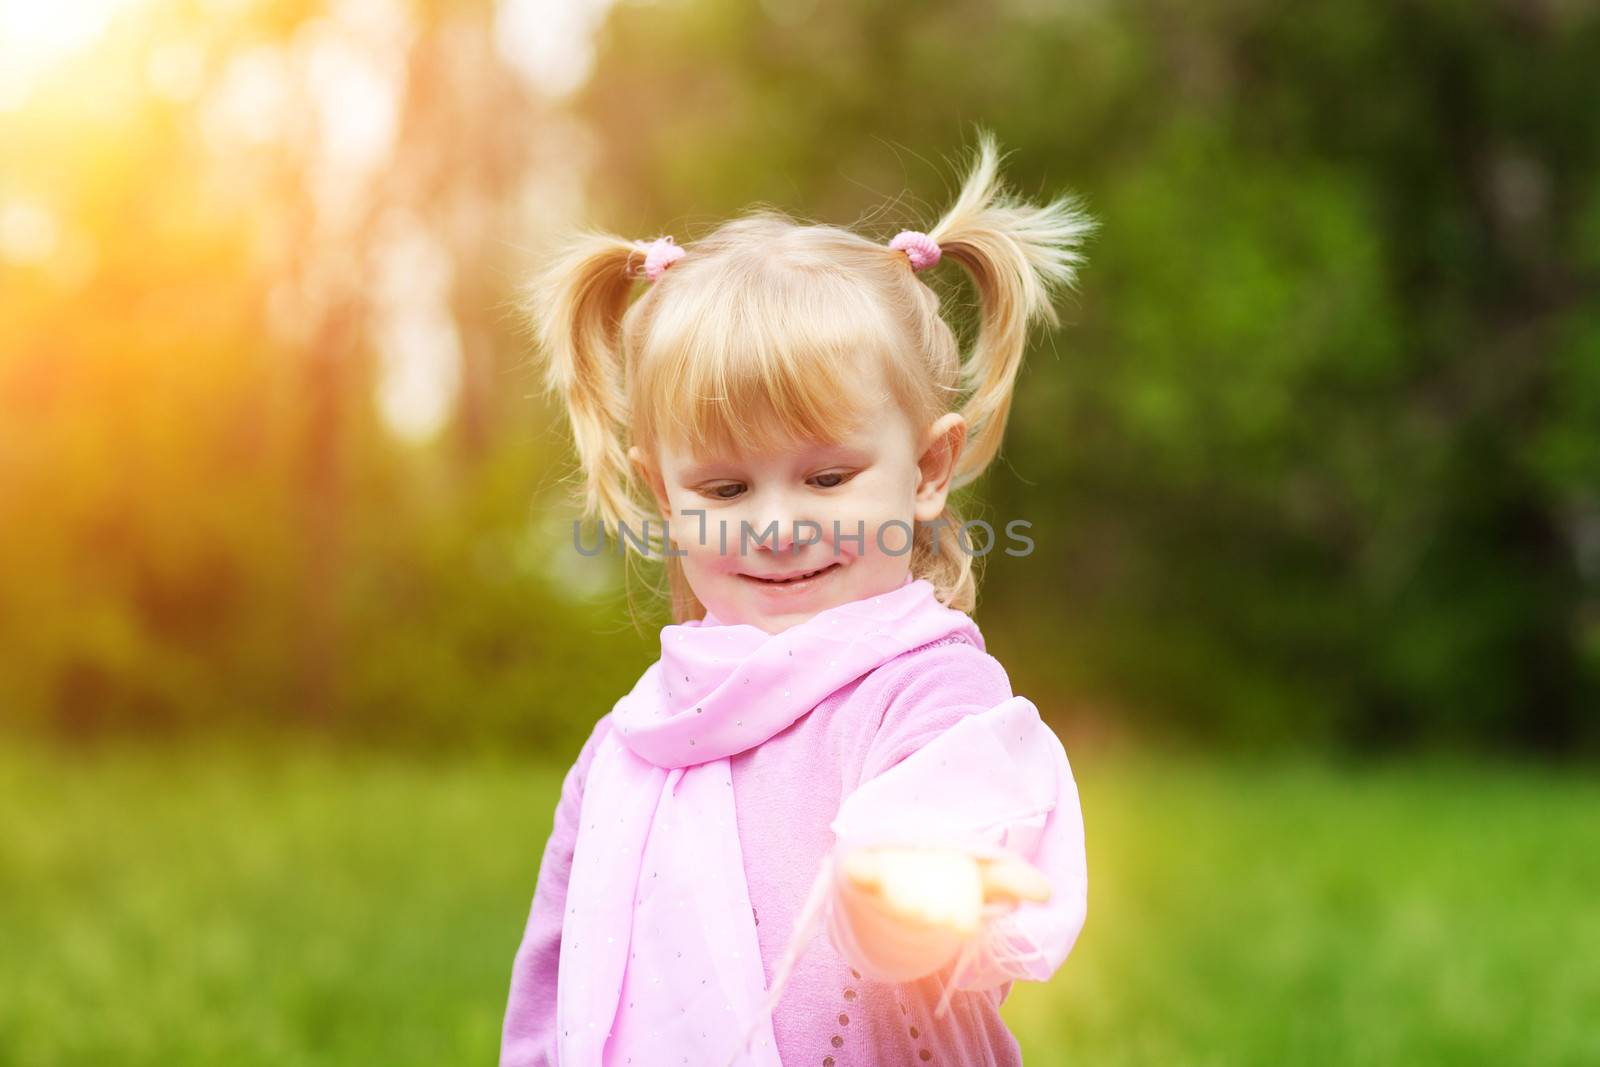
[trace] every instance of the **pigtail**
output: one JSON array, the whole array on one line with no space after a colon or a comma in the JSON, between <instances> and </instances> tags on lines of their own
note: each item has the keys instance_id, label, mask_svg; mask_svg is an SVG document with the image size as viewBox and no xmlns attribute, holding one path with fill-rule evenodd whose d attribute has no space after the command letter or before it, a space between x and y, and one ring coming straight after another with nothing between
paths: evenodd
<instances>
[{"instance_id":1,"label":"pigtail","mask_svg":"<svg viewBox=\"0 0 1600 1067\"><path fill-rule=\"evenodd\" d=\"M1027 203L1002 191L998 175L999 156L992 133L982 132L974 165L954 205L929 234L943 255L961 263L973 278L980 305L979 326L973 349L962 368L962 384L969 397L961 411L969 423L969 433L952 485L962 487L982 474L999 450L1009 414L1018 371L1028 342L1028 330L1037 323L1060 324L1053 302L1057 290L1075 286L1077 268L1083 260L1077 249L1083 238L1094 231L1097 225L1080 207L1077 197L1061 197L1044 206Z\"/></svg>"},{"instance_id":2,"label":"pigtail","mask_svg":"<svg viewBox=\"0 0 1600 1067\"><path fill-rule=\"evenodd\" d=\"M641 531L644 514L633 493L633 472L627 458L623 435L628 423L628 400L619 331L642 254L635 242L593 231L577 234L559 249L528 288L526 306L535 328L537 344L545 360L546 392L560 399L569 419L580 466L582 517L598 517L619 536L623 523L632 531Z\"/></svg>"}]
</instances>

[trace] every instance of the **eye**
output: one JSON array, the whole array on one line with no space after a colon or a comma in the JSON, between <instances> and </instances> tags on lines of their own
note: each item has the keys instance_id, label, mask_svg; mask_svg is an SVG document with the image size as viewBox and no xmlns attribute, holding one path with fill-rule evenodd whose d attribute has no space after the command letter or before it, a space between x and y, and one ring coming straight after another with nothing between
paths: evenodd
<instances>
[{"instance_id":1,"label":"eye","mask_svg":"<svg viewBox=\"0 0 1600 1067\"><path fill-rule=\"evenodd\" d=\"M714 499L727 500L733 499L743 491L744 486L740 483L725 483L718 485L712 486L702 490L704 494Z\"/></svg>"},{"instance_id":2,"label":"eye","mask_svg":"<svg viewBox=\"0 0 1600 1067\"><path fill-rule=\"evenodd\" d=\"M834 471L821 474L814 477L812 481L818 484L820 488L834 488L845 483L853 476L852 472L842 471Z\"/></svg>"}]
</instances>

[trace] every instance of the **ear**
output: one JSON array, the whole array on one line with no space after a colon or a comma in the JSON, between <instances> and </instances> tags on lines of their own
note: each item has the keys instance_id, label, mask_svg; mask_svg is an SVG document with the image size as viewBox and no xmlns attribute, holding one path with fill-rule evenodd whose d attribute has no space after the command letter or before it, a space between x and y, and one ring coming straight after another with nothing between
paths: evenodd
<instances>
[{"instance_id":1,"label":"ear","mask_svg":"<svg viewBox=\"0 0 1600 1067\"><path fill-rule=\"evenodd\" d=\"M627 455L639 478L649 489L657 504L662 516L671 519L671 509L664 482L655 467L638 446L631 446L628 450Z\"/></svg>"},{"instance_id":2,"label":"ear","mask_svg":"<svg viewBox=\"0 0 1600 1067\"><path fill-rule=\"evenodd\" d=\"M915 493L915 516L918 521L928 523L937 520L945 506L958 459L965 444L968 426L964 416L951 411L937 419L923 435L918 463L918 482Z\"/></svg>"}]
</instances>

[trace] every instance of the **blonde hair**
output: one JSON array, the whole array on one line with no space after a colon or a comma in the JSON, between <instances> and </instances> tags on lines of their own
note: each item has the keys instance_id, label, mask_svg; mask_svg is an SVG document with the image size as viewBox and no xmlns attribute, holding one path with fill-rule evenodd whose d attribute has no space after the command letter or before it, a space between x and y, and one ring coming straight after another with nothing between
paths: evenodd
<instances>
[{"instance_id":1,"label":"blonde hair","mask_svg":"<svg viewBox=\"0 0 1600 1067\"><path fill-rule=\"evenodd\" d=\"M765 451L798 441L838 441L855 430L882 399L893 399L921 429L948 411L960 411L970 426L950 487L956 490L982 475L1001 445L1030 328L1040 322L1058 326L1053 291L1075 285L1081 240L1097 227L1072 196L1035 206L1004 193L998 175L999 155L992 136L980 131L977 155L955 202L927 235L970 274L978 299L977 333L965 361L935 293L909 266L906 254L842 227L799 223L772 209L750 211L686 246L686 253L629 305L645 252L642 243L586 228L563 242L529 287L528 309L545 362L545 385L566 407L579 457L582 516L638 533L654 512L626 456L630 442L651 456L659 440L681 443L692 453ZM909 560L912 575L930 580L943 604L970 613L977 599L973 559L955 540L961 520L947 505L940 525L919 525ZM674 620L680 622L705 615L675 557L666 557ZM865 359L877 359L893 397L864 396L860 369Z\"/></svg>"}]
</instances>

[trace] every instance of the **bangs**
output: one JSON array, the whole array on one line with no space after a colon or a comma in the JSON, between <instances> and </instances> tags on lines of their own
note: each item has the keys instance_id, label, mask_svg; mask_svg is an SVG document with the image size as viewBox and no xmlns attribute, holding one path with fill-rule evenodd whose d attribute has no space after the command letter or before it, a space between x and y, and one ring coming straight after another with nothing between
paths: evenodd
<instances>
[{"instance_id":1,"label":"bangs","mask_svg":"<svg viewBox=\"0 0 1600 1067\"><path fill-rule=\"evenodd\" d=\"M837 442L853 434L886 402L894 334L876 306L844 276L768 263L724 279L695 278L665 301L648 330L638 362L636 426L647 440L683 446L693 455L736 455L780 451L808 441Z\"/></svg>"}]
</instances>

